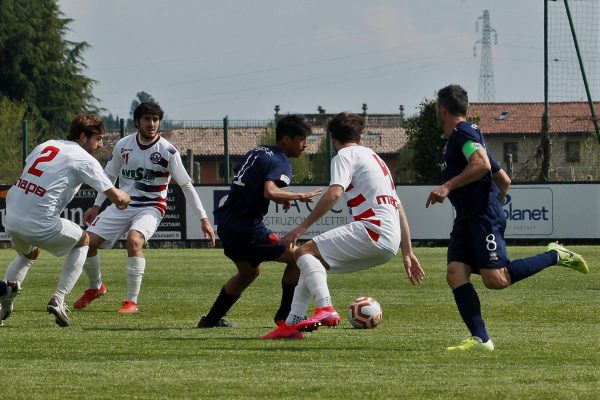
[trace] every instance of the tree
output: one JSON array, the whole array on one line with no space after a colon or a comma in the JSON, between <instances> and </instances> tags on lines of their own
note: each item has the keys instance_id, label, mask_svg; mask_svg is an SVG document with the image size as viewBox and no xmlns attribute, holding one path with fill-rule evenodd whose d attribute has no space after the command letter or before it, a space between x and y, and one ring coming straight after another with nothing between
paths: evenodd
<instances>
[{"instance_id":1,"label":"tree","mask_svg":"<svg viewBox=\"0 0 600 400\"><path fill-rule=\"evenodd\" d=\"M0 158L2 161L2 167L0 170L0 182L5 184L12 183L20 176L23 166L22 125L27 113L27 108L25 104L21 102L14 102L4 98L0 98L0 143L3 143L0 147ZM37 142L37 136L34 130L28 130L28 150L32 144Z\"/></svg>"},{"instance_id":2,"label":"tree","mask_svg":"<svg viewBox=\"0 0 600 400\"><path fill-rule=\"evenodd\" d=\"M133 100L130 107L130 117L133 118L133 115L135 110L141 103L146 102L158 103L153 97L153 96L148 93L144 91L142 91L137 93L135 98Z\"/></svg>"},{"instance_id":3,"label":"tree","mask_svg":"<svg viewBox=\"0 0 600 400\"><path fill-rule=\"evenodd\" d=\"M407 119L406 124L408 139L408 144L412 157L412 164L414 171L415 183L430 184L438 184L441 178L440 162L443 148L446 140L443 134L443 130L437 120L436 111L436 101L424 99L419 108L420 110L418 115Z\"/></svg>"},{"instance_id":4,"label":"tree","mask_svg":"<svg viewBox=\"0 0 600 400\"><path fill-rule=\"evenodd\" d=\"M83 61L82 53L90 46L85 42L73 42L64 38L72 19L63 18L56 0L0 0L0 14L2 18L0 31L0 97L20 102L26 106L28 114L34 117L42 138L59 137L63 136L73 115L82 112L98 112L92 91L95 81L82 74L86 66Z\"/></svg>"}]
</instances>

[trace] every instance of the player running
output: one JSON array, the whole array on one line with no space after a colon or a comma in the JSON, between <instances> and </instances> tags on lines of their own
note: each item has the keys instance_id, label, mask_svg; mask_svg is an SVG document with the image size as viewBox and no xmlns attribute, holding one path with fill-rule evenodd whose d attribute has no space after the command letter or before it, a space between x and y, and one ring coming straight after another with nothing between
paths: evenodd
<instances>
[{"instance_id":1,"label":"player running","mask_svg":"<svg viewBox=\"0 0 600 400\"><path fill-rule=\"evenodd\" d=\"M589 268L583 258L556 243L550 243L546 252L532 257L510 261L507 256L504 235L506 222L500 199L504 198L511 181L504 171L491 165L484 138L478 127L466 121L468 102L467 92L459 85L451 85L438 90L437 117L448 139L442 156L442 174L444 183L429 194L425 206L443 202L448 197L456 211L456 215L448 246L447 263L447 282L452 290L460 314L472 336L455 346L447 347L449 351L483 350L488 351L494 350L494 345L487 332L481 313L480 300L470 280L471 273L480 274L486 287L492 289L503 289L552 265L567 267L586 274Z\"/></svg>"},{"instance_id":2,"label":"player running","mask_svg":"<svg viewBox=\"0 0 600 400\"><path fill-rule=\"evenodd\" d=\"M282 277L282 296L280 306L274 318L276 323L281 323L288 316L295 287L298 281L299 272L293 257L293 251L282 244L277 236L264 225L263 218L267 213L271 201L283 204L286 211L290 206L290 201L310 202L317 195L321 193L321 189L306 193L282 191L290 183L292 176L292 167L288 157L298 157L306 147L307 136L311 133L311 129L304 117L297 115L288 115L279 120L276 127L276 144L272 146L259 146L249 151L236 168L231 190L225 203L214 212L218 235L222 243L225 255L235 263L238 272L225 283L207 315L202 317L198 323L198 328L229 327L231 323L222 319L240 297L242 293L256 278L260 272L260 263L267 261L275 261L287 264Z\"/></svg>"},{"instance_id":3,"label":"player running","mask_svg":"<svg viewBox=\"0 0 600 400\"><path fill-rule=\"evenodd\" d=\"M65 328L70 322L64 302L65 296L71 291L80 275L89 245L89 235L71 220L60 218L61 213L77 192L82 183L87 184L110 199L118 209L125 209L130 201L129 195L114 187L113 183L107 178L100 164L92 155L103 146L103 139L105 132L102 120L94 115L78 115L71 121L67 140L49 140L37 146L27 158L23 173L7 194L6 205L6 229L13 247L18 254L8 267L4 280L17 282L17 286L12 285L11 293L0 298L1 311L1 319L6 320L13 310L13 300L30 267L37 258L41 249L48 251L58 257L66 255L61 272L57 289L47 305L48 312L54 315L58 325Z\"/></svg>"},{"instance_id":4,"label":"player running","mask_svg":"<svg viewBox=\"0 0 600 400\"><path fill-rule=\"evenodd\" d=\"M294 255L300 271L300 278L294 294L291 310L284 324L264 336L263 339L302 339L302 331L310 331L322 326L334 326L340 323L339 315L333 306L327 283L327 269L334 273L350 273L378 266L393 259L401 247L405 269L408 279L414 284L423 282L424 273L417 258L412 251L409 226L401 203L397 195L392 176L386 165L376 153L359 143L365 124L360 116L348 113L339 113L328 123L328 131L338 154L331 160L331 181L328 189L302 224L285 235L282 240L292 246L308 228L332 209L343 195L355 221L319 235L296 249ZM317 305L311 318L304 319L308 306L314 297Z\"/></svg>"},{"instance_id":5,"label":"player running","mask_svg":"<svg viewBox=\"0 0 600 400\"><path fill-rule=\"evenodd\" d=\"M90 225L87 230L90 240L88 256L83 267L89 279L90 286L74 304L75 309L85 308L95 299L105 293L107 289L101 278L100 258L98 254L98 248L111 248L122 234L127 233L127 257L126 270L127 295L118 312L127 314L138 313L138 297L146 264L142 249L144 244L152 237L167 209L166 197L171 176L180 186L188 203L190 203L200 221L205 237L215 244L215 235L202 204L187 172L183 166L179 152L166 139L162 138L158 132L163 115L163 111L157 103L143 102L134 111L133 118L139 133L121 139L116 143L105 171L112 183L119 177L119 187L131 195L131 205L126 211L110 206L98 215L100 208L106 197L99 192L92 207L84 213L84 220Z\"/></svg>"}]
</instances>

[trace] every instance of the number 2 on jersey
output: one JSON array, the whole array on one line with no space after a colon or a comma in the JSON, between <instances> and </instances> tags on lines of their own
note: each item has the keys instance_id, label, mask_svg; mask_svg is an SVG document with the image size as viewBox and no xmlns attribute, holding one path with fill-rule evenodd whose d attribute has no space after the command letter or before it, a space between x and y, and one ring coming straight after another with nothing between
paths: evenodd
<instances>
[{"instance_id":1,"label":"number 2 on jersey","mask_svg":"<svg viewBox=\"0 0 600 400\"><path fill-rule=\"evenodd\" d=\"M49 153L48 155L38 157L27 171L29 173L38 177L42 176L44 171L40 170L36 168L38 164L42 163L46 163L52 161L60 151L57 147L51 146L47 146L42 150L40 154Z\"/></svg>"}]
</instances>

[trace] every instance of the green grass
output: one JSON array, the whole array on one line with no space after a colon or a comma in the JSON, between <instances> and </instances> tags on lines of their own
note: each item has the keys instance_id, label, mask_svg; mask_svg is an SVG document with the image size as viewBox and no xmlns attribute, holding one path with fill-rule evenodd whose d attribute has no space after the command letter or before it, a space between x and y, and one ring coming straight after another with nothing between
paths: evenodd
<instances>
[{"instance_id":1,"label":"green grass","mask_svg":"<svg viewBox=\"0 0 600 400\"><path fill-rule=\"evenodd\" d=\"M484 316L497 350L490 353L447 353L444 348L469 336L454 306L452 294L445 282L445 248L419 248L415 250L427 273L424 285L412 287L405 278L400 258L382 267L349 275L328 275L332 298L345 318L345 306L355 297L368 295L380 301L384 311L383 324L374 330L355 330L346 320L336 329L321 329L299 341L263 341L258 338L273 328L272 317L279 304L281 264L266 263L260 276L227 316L239 324L235 329L195 329L199 316L206 312L234 267L218 250L146 250L147 268L140 298L141 314L120 316L116 311L125 295L124 272L125 250L102 251L103 270L108 293L85 310L72 312L72 326L60 329L44 309L57 283L60 261L45 252L30 271L12 315L0 331L0 392L3 399L60 399L83 398L107 399L284 398L345 398L529 399L597 399L600 392L600 246L572 247L586 257L592 271L587 275L556 267L499 292L484 289L478 276L473 279L480 295ZM511 247L510 256L515 258L538 253L542 247ZM83 276L68 300L70 305L88 285ZM0 265L7 265L14 255L13 250L0 250Z\"/></svg>"}]
</instances>

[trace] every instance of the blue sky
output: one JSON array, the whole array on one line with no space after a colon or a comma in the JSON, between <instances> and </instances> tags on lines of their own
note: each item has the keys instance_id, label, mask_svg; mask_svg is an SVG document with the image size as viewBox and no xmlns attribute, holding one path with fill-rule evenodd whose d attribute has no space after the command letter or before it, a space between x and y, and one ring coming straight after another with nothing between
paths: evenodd
<instances>
[{"instance_id":1,"label":"blue sky","mask_svg":"<svg viewBox=\"0 0 600 400\"><path fill-rule=\"evenodd\" d=\"M344 0L251 1L157 0L58 0L64 16L74 20L67 38L76 41L87 41L92 47L84 53L88 76L98 81L94 93L101 101L100 105L114 114L127 117L131 101L138 91L150 92L161 104L170 119L219 119L227 115L234 119L266 119L272 117L274 104L280 105L282 112L312 113L321 105L329 112L348 111L360 112L364 102L372 113L395 113L402 103L407 114L414 114L419 103L425 98L433 98L437 89L450 83L458 83L466 87L472 101L478 98L480 58L474 56L474 43L482 37L475 29L477 18L487 9L499 40L492 48L496 101L541 101L543 97L543 2L531 0L380 0L366 1Z\"/></svg>"}]
</instances>

